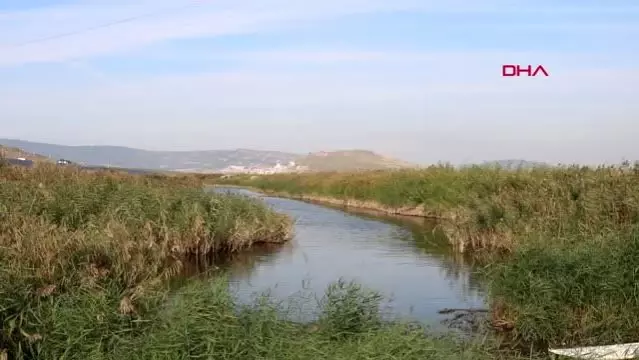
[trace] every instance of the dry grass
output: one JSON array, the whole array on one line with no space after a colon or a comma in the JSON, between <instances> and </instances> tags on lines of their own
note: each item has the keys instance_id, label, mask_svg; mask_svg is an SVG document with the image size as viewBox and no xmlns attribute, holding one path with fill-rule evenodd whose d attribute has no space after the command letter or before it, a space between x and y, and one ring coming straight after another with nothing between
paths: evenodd
<instances>
[{"instance_id":1,"label":"dry grass","mask_svg":"<svg viewBox=\"0 0 639 360\"><path fill-rule=\"evenodd\" d=\"M0 313L5 331L0 340L4 346L14 350L32 339L28 311L29 307L49 297L79 292L103 292L105 288L120 298L119 311L126 314L138 314L139 302L148 293L161 289L166 280L180 273L185 262L194 257L212 256L240 251L258 243L282 243L290 238L292 227L291 220L266 208L260 202L237 196L206 194L189 179L125 175L117 172L89 172L70 167L63 168L52 165L42 165L31 169L9 166L0 166Z\"/></svg>"},{"instance_id":2,"label":"dry grass","mask_svg":"<svg viewBox=\"0 0 639 360\"><path fill-rule=\"evenodd\" d=\"M38 268L40 278L52 278L57 272L66 273L60 266L70 263L68 257L84 250L90 263L107 262L102 257L109 257L110 271L122 271L132 278L127 284L136 284L138 278L162 275L174 267L187 256L205 256L227 252L235 252L262 242L283 242L289 238L292 227L290 219L266 209L261 203L241 197L207 194L194 187L190 179L123 175L116 172L86 172L72 168L60 168L53 166L41 166L32 170L15 167L4 168L0 174L0 208L2 212L0 238L4 253ZM149 271L150 266L158 269Z\"/></svg>"}]
</instances>

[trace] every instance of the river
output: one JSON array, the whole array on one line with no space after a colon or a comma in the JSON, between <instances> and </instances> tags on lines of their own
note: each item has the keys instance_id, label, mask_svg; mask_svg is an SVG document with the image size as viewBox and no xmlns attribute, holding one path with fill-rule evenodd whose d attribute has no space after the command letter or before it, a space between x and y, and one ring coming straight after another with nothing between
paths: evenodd
<instances>
[{"instance_id":1,"label":"river","mask_svg":"<svg viewBox=\"0 0 639 360\"><path fill-rule=\"evenodd\" d=\"M228 264L222 266L228 270L231 285L240 302L250 302L255 295L268 291L271 297L298 308L300 315L313 313L316 301L299 301L315 294L321 296L329 284L341 278L347 281L353 280L366 287L379 292L390 300L385 306L394 317L423 322L434 328L439 328L446 315L439 315L439 310L446 308L485 308L483 290L473 271L473 267L470 261L451 251L444 238L433 230L433 226L422 219L378 216L282 198L262 196L244 189L216 187L213 191L229 192L261 197L270 207L295 219L295 235L292 242L276 250L256 250L241 254ZM294 306L291 299L298 299Z\"/></svg>"}]
</instances>

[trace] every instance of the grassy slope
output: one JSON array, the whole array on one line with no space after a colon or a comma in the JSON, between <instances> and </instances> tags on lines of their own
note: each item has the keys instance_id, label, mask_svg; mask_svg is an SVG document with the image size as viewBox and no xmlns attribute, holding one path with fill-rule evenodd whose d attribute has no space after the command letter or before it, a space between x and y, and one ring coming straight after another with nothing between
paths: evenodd
<instances>
[{"instance_id":1,"label":"grassy slope","mask_svg":"<svg viewBox=\"0 0 639 360\"><path fill-rule=\"evenodd\" d=\"M453 219L442 223L454 245L475 253L487 251L504 255L487 267L493 302L493 320L505 328L514 327L514 337L529 342L549 343L556 346L563 344L590 345L623 341L636 341L639 336L639 324L633 314L639 310L639 299L635 284L639 283L639 276L633 264L639 264L639 233L636 228L639 221L639 168L621 170L610 168L589 169L585 168L541 169L519 171L479 168L458 170L446 167L433 167L425 170L383 171L364 173L286 174L254 178L240 177L223 180L230 183L292 194L312 194L330 198L372 201L385 206L423 206L431 212Z\"/></svg>"},{"instance_id":2,"label":"grassy slope","mask_svg":"<svg viewBox=\"0 0 639 360\"><path fill-rule=\"evenodd\" d=\"M45 156L28 152L23 150L19 148L11 147L0 145L0 158L24 158L28 160L31 160L35 162L51 162L53 161Z\"/></svg>"},{"instance_id":3,"label":"grassy slope","mask_svg":"<svg viewBox=\"0 0 639 360\"><path fill-rule=\"evenodd\" d=\"M339 151L327 152L325 156L318 154L310 154L295 161L300 165L308 166L311 171L348 171L365 170L388 169L396 169L401 168L414 167L414 165L398 160L384 157L369 151L359 150L345 150Z\"/></svg>"},{"instance_id":4,"label":"grassy slope","mask_svg":"<svg viewBox=\"0 0 639 360\"><path fill-rule=\"evenodd\" d=\"M402 324L384 325L379 322L379 297L352 284L336 284L329 288L322 304L323 313L317 325L311 328L283 320L270 302L262 301L253 307L237 310L223 277L213 281L192 281L175 291L165 280L176 277L187 255L239 250L261 241L284 242L290 230L289 220L269 210L259 203L244 198L206 195L192 186L200 184L189 177L134 176L113 172L84 172L73 168L41 167L32 169L4 166L0 168L0 319L3 331L0 337L0 356L15 359L274 359L491 359L502 356L488 345L479 347L444 339L429 338L420 331Z\"/></svg>"}]
</instances>

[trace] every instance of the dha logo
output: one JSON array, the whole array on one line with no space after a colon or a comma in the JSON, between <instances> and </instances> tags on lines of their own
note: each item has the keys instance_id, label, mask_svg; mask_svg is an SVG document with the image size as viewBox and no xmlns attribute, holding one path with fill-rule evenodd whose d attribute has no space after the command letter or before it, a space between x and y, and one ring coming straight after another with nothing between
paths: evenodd
<instances>
[{"instance_id":1,"label":"dha logo","mask_svg":"<svg viewBox=\"0 0 639 360\"><path fill-rule=\"evenodd\" d=\"M531 65L527 65L526 67L522 67L519 65L502 65L502 77L510 77L514 76L519 77L521 73L526 73L528 77L533 77L537 76L537 74L541 72L544 76L548 77L549 75L548 73L542 65L539 65L533 70Z\"/></svg>"}]
</instances>

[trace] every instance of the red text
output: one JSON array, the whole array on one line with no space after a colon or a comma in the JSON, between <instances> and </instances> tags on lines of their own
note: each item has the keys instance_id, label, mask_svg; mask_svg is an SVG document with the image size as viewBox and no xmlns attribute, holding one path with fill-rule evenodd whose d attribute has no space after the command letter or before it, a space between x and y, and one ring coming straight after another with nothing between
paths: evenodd
<instances>
[{"instance_id":1,"label":"red text","mask_svg":"<svg viewBox=\"0 0 639 360\"><path fill-rule=\"evenodd\" d=\"M523 67L519 65L502 65L502 76L517 76L517 77L521 76L521 73L526 73L530 78L530 76L534 77L541 73L548 78L549 74L542 65L538 65L533 71L533 67L530 65Z\"/></svg>"}]
</instances>

